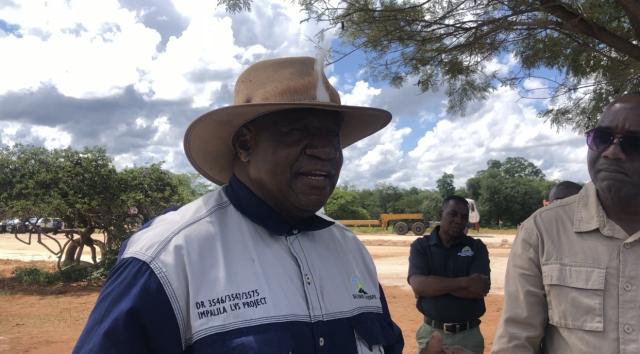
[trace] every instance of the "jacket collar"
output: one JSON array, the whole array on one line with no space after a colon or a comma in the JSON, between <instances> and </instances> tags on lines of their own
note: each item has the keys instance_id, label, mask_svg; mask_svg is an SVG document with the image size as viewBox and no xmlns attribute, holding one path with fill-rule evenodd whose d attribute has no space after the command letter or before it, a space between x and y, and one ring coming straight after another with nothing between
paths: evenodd
<instances>
[{"instance_id":1,"label":"jacket collar","mask_svg":"<svg viewBox=\"0 0 640 354\"><path fill-rule=\"evenodd\" d=\"M440 226L436 226L432 231L428 238L428 242L430 246L439 245L443 248L444 246L439 238L439 234ZM459 244L470 245L469 241L470 237L466 235L462 237L459 240L450 246L454 246Z\"/></svg>"},{"instance_id":2,"label":"jacket collar","mask_svg":"<svg viewBox=\"0 0 640 354\"><path fill-rule=\"evenodd\" d=\"M574 215L573 232L588 232L598 229L604 236L620 238L627 238L628 236L620 227L607 217L598 197L597 190L592 182L588 182L581 190L577 196L576 207Z\"/></svg>"},{"instance_id":3,"label":"jacket collar","mask_svg":"<svg viewBox=\"0 0 640 354\"><path fill-rule=\"evenodd\" d=\"M281 236L287 236L296 234L305 231L317 231L331 226L335 223L317 215L313 215L294 224L290 224L286 219L259 197L234 175L230 179L228 184L223 187L223 191L234 207L242 214L255 223L263 227L273 234Z\"/></svg>"}]
</instances>

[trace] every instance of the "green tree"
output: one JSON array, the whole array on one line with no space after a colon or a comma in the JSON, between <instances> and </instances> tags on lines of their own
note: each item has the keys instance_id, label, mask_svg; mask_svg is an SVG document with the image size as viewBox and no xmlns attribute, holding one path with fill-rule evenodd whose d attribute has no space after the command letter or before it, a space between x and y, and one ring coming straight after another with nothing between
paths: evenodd
<instances>
[{"instance_id":1,"label":"green tree","mask_svg":"<svg viewBox=\"0 0 640 354\"><path fill-rule=\"evenodd\" d=\"M500 168L505 176L512 178L519 177L529 178L543 180L545 176L541 169L531 162L521 157L507 157L503 163L501 163Z\"/></svg>"},{"instance_id":2,"label":"green tree","mask_svg":"<svg viewBox=\"0 0 640 354\"><path fill-rule=\"evenodd\" d=\"M455 191L454 180L454 175L445 172L436 182L438 191L443 199L448 197L454 195Z\"/></svg>"},{"instance_id":3,"label":"green tree","mask_svg":"<svg viewBox=\"0 0 640 354\"><path fill-rule=\"evenodd\" d=\"M102 265L107 267L112 263L121 241L135 231L140 223L153 217L169 206L187 202L194 197L194 192L189 192L190 180L178 178L174 175L161 169L159 164L129 169L119 172L114 167L111 159L104 148L95 147L76 150L70 148L49 150L40 147L18 145L0 149L0 166L3 170L0 179L0 218L17 217L26 220L31 217L61 217L70 230L66 231L70 237L74 234L80 236L67 243L60 263L61 267L79 264L84 246L91 248L95 264L96 247L102 251ZM106 243L93 239L92 234L102 230L106 236Z\"/></svg>"},{"instance_id":4,"label":"green tree","mask_svg":"<svg viewBox=\"0 0 640 354\"><path fill-rule=\"evenodd\" d=\"M428 221L439 221L441 216L441 211L442 203L443 199L440 193L435 191L426 191L423 202L422 206L422 210L424 215L424 219Z\"/></svg>"},{"instance_id":5,"label":"green tree","mask_svg":"<svg viewBox=\"0 0 640 354\"><path fill-rule=\"evenodd\" d=\"M377 193L375 189L366 189L362 190L356 190L355 192L358 194L361 205L366 211L369 216L373 219L377 219L382 211L383 212L382 206L380 204L380 200Z\"/></svg>"},{"instance_id":6,"label":"green tree","mask_svg":"<svg viewBox=\"0 0 640 354\"><path fill-rule=\"evenodd\" d=\"M373 192L373 196L377 202L377 206L380 208L380 212L388 213L392 213L401 212L401 209L397 208L396 202L400 199L402 195L402 191L398 187L387 184L382 183L377 185Z\"/></svg>"},{"instance_id":7,"label":"green tree","mask_svg":"<svg viewBox=\"0 0 640 354\"><path fill-rule=\"evenodd\" d=\"M553 183L545 180L542 171L532 163L522 157L508 157L504 161L492 160L487 161L488 168L477 172L475 176L467 180L467 189L471 197L477 201L482 223L497 225L501 223L512 226L519 224L538 208L542 206L542 201Z\"/></svg>"},{"instance_id":8,"label":"green tree","mask_svg":"<svg viewBox=\"0 0 640 354\"><path fill-rule=\"evenodd\" d=\"M468 192L466 187L462 186L455 189L455 195L460 196L466 198L470 198L469 192Z\"/></svg>"},{"instance_id":9,"label":"green tree","mask_svg":"<svg viewBox=\"0 0 640 354\"><path fill-rule=\"evenodd\" d=\"M569 125L579 129L593 126L604 105L620 93L640 90L640 3L636 0L458 0L417 2L402 0L371 1L367 0L349 0L336 3L317 0L298 0L310 19L320 21L337 28L341 38L365 53L368 59L366 67L375 76L385 79L398 86L412 80L424 91L444 86L448 97L449 111L463 112L467 102L485 98L490 91L500 85L518 85L531 78L544 80L554 104L542 114L556 125ZM519 70L489 72L486 66L488 60L503 55L513 55L521 65ZM231 12L250 8L251 0L220 0Z\"/></svg>"},{"instance_id":10,"label":"green tree","mask_svg":"<svg viewBox=\"0 0 640 354\"><path fill-rule=\"evenodd\" d=\"M127 208L134 208L141 217L144 223L171 207L178 207L185 202L193 200L197 197L191 186L191 179L186 175L182 175L174 174L161 168L161 163L156 163L148 166L127 168L118 173L122 201Z\"/></svg>"},{"instance_id":11,"label":"green tree","mask_svg":"<svg viewBox=\"0 0 640 354\"><path fill-rule=\"evenodd\" d=\"M426 192L414 187L407 189L400 189L400 196L398 200L392 203L392 208L395 212L408 213L417 213L422 212L423 208L423 203L426 196Z\"/></svg>"},{"instance_id":12,"label":"green tree","mask_svg":"<svg viewBox=\"0 0 640 354\"><path fill-rule=\"evenodd\" d=\"M348 187L336 187L334 191L325 206L325 212L330 217L337 220L363 220L370 219L370 217L366 210L361 205L357 192L349 189Z\"/></svg>"}]
</instances>

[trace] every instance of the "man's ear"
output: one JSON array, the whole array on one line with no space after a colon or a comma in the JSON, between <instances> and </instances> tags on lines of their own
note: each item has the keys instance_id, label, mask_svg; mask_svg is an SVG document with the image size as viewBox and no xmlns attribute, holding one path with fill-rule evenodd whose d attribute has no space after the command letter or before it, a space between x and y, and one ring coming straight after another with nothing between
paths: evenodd
<instances>
[{"instance_id":1,"label":"man's ear","mask_svg":"<svg viewBox=\"0 0 640 354\"><path fill-rule=\"evenodd\" d=\"M233 138L232 142L235 152L236 156L239 160L243 162L247 162L250 160L253 144L255 140L255 129L248 125L244 125L237 131Z\"/></svg>"}]
</instances>

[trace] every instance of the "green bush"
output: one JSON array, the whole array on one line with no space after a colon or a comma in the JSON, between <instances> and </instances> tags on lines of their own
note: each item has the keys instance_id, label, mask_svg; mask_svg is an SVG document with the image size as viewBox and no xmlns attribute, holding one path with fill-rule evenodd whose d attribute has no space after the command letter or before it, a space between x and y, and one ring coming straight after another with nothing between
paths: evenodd
<instances>
[{"instance_id":1,"label":"green bush","mask_svg":"<svg viewBox=\"0 0 640 354\"><path fill-rule=\"evenodd\" d=\"M54 272L50 272L34 267L18 267L14 269L12 273L13 277L21 283L28 285L37 285L41 286L50 285L63 282L66 283L97 280L105 278L104 269L93 266L85 265L82 264L77 266L73 266Z\"/></svg>"},{"instance_id":2,"label":"green bush","mask_svg":"<svg viewBox=\"0 0 640 354\"><path fill-rule=\"evenodd\" d=\"M75 282L87 280L90 277L94 270L93 267L79 265L81 266L74 266L63 269L57 272L59 275L60 281L65 282Z\"/></svg>"},{"instance_id":3,"label":"green bush","mask_svg":"<svg viewBox=\"0 0 640 354\"><path fill-rule=\"evenodd\" d=\"M61 280L60 275L56 272L48 272L35 267L18 267L13 270L12 274L15 279L24 284L31 285L50 285L58 282Z\"/></svg>"}]
</instances>

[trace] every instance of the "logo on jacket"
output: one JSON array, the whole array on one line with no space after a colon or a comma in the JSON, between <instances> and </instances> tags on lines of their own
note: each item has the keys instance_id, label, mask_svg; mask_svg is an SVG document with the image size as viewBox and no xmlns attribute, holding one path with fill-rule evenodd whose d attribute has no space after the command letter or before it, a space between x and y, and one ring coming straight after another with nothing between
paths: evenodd
<instances>
[{"instance_id":1,"label":"logo on jacket","mask_svg":"<svg viewBox=\"0 0 640 354\"><path fill-rule=\"evenodd\" d=\"M356 275L352 276L351 281L355 289L355 293L353 294L352 295L354 299L361 299L372 300L377 298L377 295L373 294L369 294L365 289L363 281Z\"/></svg>"},{"instance_id":2,"label":"logo on jacket","mask_svg":"<svg viewBox=\"0 0 640 354\"><path fill-rule=\"evenodd\" d=\"M465 246L458 254L460 256L472 256L475 254L469 246Z\"/></svg>"}]
</instances>

